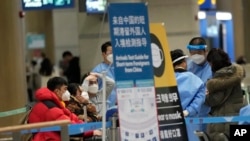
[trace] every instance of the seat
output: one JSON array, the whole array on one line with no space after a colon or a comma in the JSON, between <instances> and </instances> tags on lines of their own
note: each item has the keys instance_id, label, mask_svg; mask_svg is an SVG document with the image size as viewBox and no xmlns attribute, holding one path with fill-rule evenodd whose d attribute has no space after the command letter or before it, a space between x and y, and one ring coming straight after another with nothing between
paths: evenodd
<instances>
[{"instance_id":1,"label":"seat","mask_svg":"<svg viewBox=\"0 0 250 141\"><path fill-rule=\"evenodd\" d=\"M210 141L209 137L205 132L201 131L197 131L199 130L195 131L194 132L194 133L197 137L198 135L199 140L202 141Z\"/></svg>"},{"instance_id":2,"label":"seat","mask_svg":"<svg viewBox=\"0 0 250 141\"><path fill-rule=\"evenodd\" d=\"M223 141L229 141L229 136L224 133L220 133L219 136L225 140Z\"/></svg>"}]
</instances>

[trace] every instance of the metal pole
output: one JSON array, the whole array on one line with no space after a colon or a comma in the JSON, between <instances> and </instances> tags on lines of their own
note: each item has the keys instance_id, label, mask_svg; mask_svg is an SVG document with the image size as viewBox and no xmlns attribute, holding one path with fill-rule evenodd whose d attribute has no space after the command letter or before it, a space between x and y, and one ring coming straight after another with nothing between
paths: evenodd
<instances>
[{"instance_id":1,"label":"metal pole","mask_svg":"<svg viewBox=\"0 0 250 141\"><path fill-rule=\"evenodd\" d=\"M106 139L106 71L104 72L102 72L102 82L103 86L102 91L103 89L102 105L102 141L105 141Z\"/></svg>"},{"instance_id":2,"label":"metal pole","mask_svg":"<svg viewBox=\"0 0 250 141\"><path fill-rule=\"evenodd\" d=\"M61 141L69 141L70 140L69 136L68 125L64 125L62 126L61 127Z\"/></svg>"},{"instance_id":3,"label":"metal pole","mask_svg":"<svg viewBox=\"0 0 250 141\"><path fill-rule=\"evenodd\" d=\"M117 131L116 133L117 127L117 123L116 125L117 118L113 116L111 119L112 123L111 130L111 141L117 141Z\"/></svg>"},{"instance_id":4,"label":"metal pole","mask_svg":"<svg viewBox=\"0 0 250 141\"><path fill-rule=\"evenodd\" d=\"M21 135L20 131L17 131L12 133L13 139L13 141L20 141L21 137Z\"/></svg>"}]
</instances>

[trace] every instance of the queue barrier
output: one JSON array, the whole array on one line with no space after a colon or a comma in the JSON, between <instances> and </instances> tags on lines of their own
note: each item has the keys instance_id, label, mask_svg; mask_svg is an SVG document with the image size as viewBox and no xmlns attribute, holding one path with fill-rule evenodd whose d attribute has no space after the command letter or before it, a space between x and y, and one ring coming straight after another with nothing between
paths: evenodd
<instances>
[{"instance_id":1,"label":"queue barrier","mask_svg":"<svg viewBox=\"0 0 250 141\"><path fill-rule=\"evenodd\" d=\"M13 141L20 141L20 135L23 134L40 132L57 131L63 132L62 136L64 136L62 141L65 139L68 141L69 136L78 134L91 130L99 129L102 128L102 122L94 122L78 124L73 124L67 123L66 125L62 126L60 124L61 121L52 121L48 122L36 123L31 124L19 125L7 127L0 128L0 133L7 133L12 132L13 137ZM200 117L194 118L186 117L185 119L185 123L188 124L200 124L219 123L240 122L249 122L250 124L250 116L227 116L221 117L223 116L219 117ZM111 129L107 131L110 137L109 141L119 141L118 134L117 130L118 131L119 127L116 126L117 117L112 117L108 119L111 120L106 122L106 128ZM22 108L19 109L0 113L0 117L9 116L17 114L28 111L27 107L24 108L26 109ZM197 131L194 133L198 136L203 136L203 138L206 138L206 133L202 133L202 132Z\"/></svg>"},{"instance_id":2,"label":"queue barrier","mask_svg":"<svg viewBox=\"0 0 250 141\"><path fill-rule=\"evenodd\" d=\"M36 123L27 124L21 125L9 126L0 128L0 133L11 133L12 139L14 141L20 141L23 129L24 130L28 131L30 130L37 129L37 131L40 131L40 129L45 128L53 127L54 128L58 128L61 133L61 141L69 141L69 137L68 133L69 133L67 125L71 123L70 122L69 120L59 120L57 121L52 121Z\"/></svg>"},{"instance_id":3,"label":"queue barrier","mask_svg":"<svg viewBox=\"0 0 250 141\"><path fill-rule=\"evenodd\" d=\"M226 116L222 117L222 116L220 117L206 117L190 118L185 118L186 125L187 124L201 124L218 123L228 123L235 122L237 123L242 122L246 122L250 123L250 116ZM208 137L207 133L200 131L194 131L194 134L198 137L200 141L210 141L209 137ZM225 141L229 141L229 137L224 133L220 133L219 136Z\"/></svg>"},{"instance_id":4,"label":"queue barrier","mask_svg":"<svg viewBox=\"0 0 250 141\"><path fill-rule=\"evenodd\" d=\"M0 117L5 117L14 115L24 113L28 111L29 109L27 105L26 107L24 107L12 110L3 112L0 112Z\"/></svg>"},{"instance_id":5,"label":"queue barrier","mask_svg":"<svg viewBox=\"0 0 250 141\"><path fill-rule=\"evenodd\" d=\"M62 140L63 141L69 141L69 136L72 135L80 134L87 131L98 129L102 128L102 122L85 123L79 124L70 124L70 121L68 120L60 120L58 121L51 121L38 123L34 123L21 125L9 126L1 128L0 129L0 133L9 134L13 137L13 141L20 141L21 135L24 134L40 132L59 131L60 131L63 136L64 139L66 138L66 140ZM111 123L111 121L107 121L109 122L106 122L106 127L109 128L112 126Z\"/></svg>"},{"instance_id":6,"label":"queue barrier","mask_svg":"<svg viewBox=\"0 0 250 141\"><path fill-rule=\"evenodd\" d=\"M248 121L250 124L250 116L223 116L225 117L219 116L221 117L204 117L192 118L186 117L185 120L186 124L202 124L215 123L219 123L234 122L239 122L246 121L244 122Z\"/></svg>"}]
</instances>

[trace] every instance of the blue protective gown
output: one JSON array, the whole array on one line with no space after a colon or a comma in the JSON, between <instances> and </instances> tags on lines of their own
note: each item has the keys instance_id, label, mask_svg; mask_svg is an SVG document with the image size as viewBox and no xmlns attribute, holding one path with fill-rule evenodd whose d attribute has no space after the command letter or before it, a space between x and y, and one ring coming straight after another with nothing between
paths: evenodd
<instances>
[{"instance_id":1,"label":"blue protective gown","mask_svg":"<svg viewBox=\"0 0 250 141\"><path fill-rule=\"evenodd\" d=\"M107 64L103 62L99 64L91 71L94 72L101 73L105 71L107 71L107 74L105 74L114 80L115 80L114 70L114 66L112 65ZM114 106L116 103L117 98L116 94L116 90L115 85L111 93L108 98L109 107ZM102 87L102 81L103 80L99 79L98 80L99 89L103 88Z\"/></svg>"},{"instance_id":2,"label":"blue protective gown","mask_svg":"<svg viewBox=\"0 0 250 141\"><path fill-rule=\"evenodd\" d=\"M201 107L205 100L205 86L202 80L198 77L197 76L190 72L184 71L186 70L177 69L176 71L175 69L175 74L177 82L178 90L180 97L181 103L183 110L187 110L189 112L188 117L198 117L201 109ZM189 141L199 141L198 137L194 134L194 131L199 129L200 126L194 124L192 125L186 124Z\"/></svg>"},{"instance_id":3,"label":"blue protective gown","mask_svg":"<svg viewBox=\"0 0 250 141\"><path fill-rule=\"evenodd\" d=\"M249 105L242 107L240 110L239 116L250 116L250 105ZM250 123L249 121L248 121L240 121L239 124L242 125L246 125L244 124L249 125Z\"/></svg>"},{"instance_id":4,"label":"blue protective gown","mask_svg":"<svg viewBox=\"0 0 250 141\"><path fill-rule=\"evenodd\" d=\"M194 62L189 59L186 61L188 62L187 66L187 70L193 73L197 76L205 83L206 83L208 79L212 78L212 71L210 66L208 62L206 60L205 64L201 65L198 65L194 63ZM210 111L210 107L204 104L203 104L201 108L201 112L199 113L199 117L208 117L208 115ZM200 130L205 132L206 130L206 124L201 124L200 127L199 131Z\"/></svg>"},{"instance_id":5,"label":"blue protective gown","mask_svg":"<svg viewBox=\"0 0 250 141\"><path fill-rule=\"evenodd\" d=\"M210 66L208 62L204 62L206 63L202 65L198 65L194 63L194 62L189 59L186 61L188 62L187 66L187 70L193 73L197 76L205 83L206 83L208 79L212 78L212 71Z\"/></svg>"}]
</instances>

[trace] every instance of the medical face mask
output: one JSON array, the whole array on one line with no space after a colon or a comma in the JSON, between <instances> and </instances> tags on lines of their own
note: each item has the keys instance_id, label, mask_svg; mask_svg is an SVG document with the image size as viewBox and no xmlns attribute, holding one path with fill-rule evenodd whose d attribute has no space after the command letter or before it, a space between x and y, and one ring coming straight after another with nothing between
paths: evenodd
<instances>
[{"instance_id":1,"label":"medical face mask","mask_svg":"<svg viewBox=\"0 0 250 141\"><path fill-rule=\"evenodd\" d=\"M70 94L68 90L67 90L63 93L62 98L62 100L65 101L69 101L70 99Z\"/></svg>"},{"instance_id":2,"label":"medical face mask","mask_svg":"<svg viewBox=\"0 0 250 141\"><path fill-rule=\"evenodd\" d=\"M91 94L96 94L97 93L99 88L97 84L92 84L94 85L90 85L88 88L88 92L93 93Z\"/></svg>"},{"instance_id":3,"label":"medical face mask","mask_svg":"<svg viewBox=\"0 0 250 141\"><path fill-rule=\"evenodd\" d=\"M83 91L81 94L81 98L82 97L87 100L89 100L89 96L87 92Z\"/></svg>"},{"instance_id":4,"label":"medical face mask","mask_svg":"<svg viewBox=\"0 0 250 141\"><path fill-rule=\"evenodd\" d=\"M113 54L109 54L107 57L107 59L112 65L113 61Z\"/></svg>"},{"instance_id":5,"label":"medical face mask","mask_svg":"<svg viewBox=\"0 0 250 141\"><path fill-rule=\"evenodd\" d=\"M199 65L205 61L205 56L204 55L196 54L191 56L191 60L195 63Z\"/></svg>"}]
</instances>

